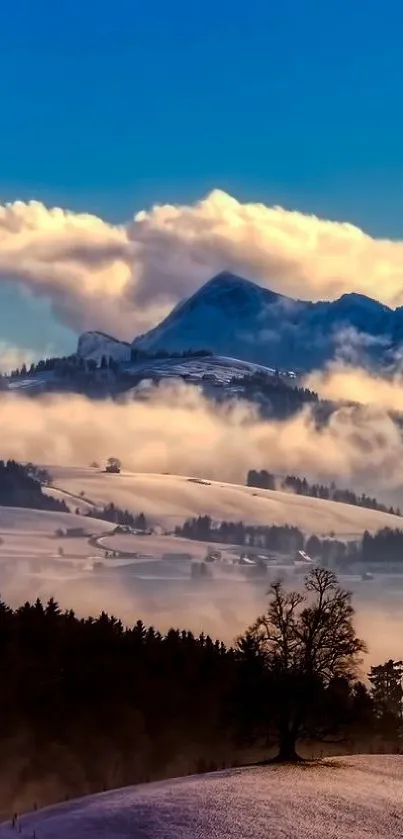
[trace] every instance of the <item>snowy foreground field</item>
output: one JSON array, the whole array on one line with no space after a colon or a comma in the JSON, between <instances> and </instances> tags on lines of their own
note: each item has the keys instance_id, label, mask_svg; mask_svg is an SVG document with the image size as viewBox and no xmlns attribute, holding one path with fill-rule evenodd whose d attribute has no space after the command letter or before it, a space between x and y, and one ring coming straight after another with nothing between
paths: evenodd
<instances>
[{"instance_id":1,"label":"snowy foreground field","mask_svg":"<svg viewBox=\"0 0 403 839\"><path fill-rule=\"evenodd\" d=\"M89 797L38 812L21 819L21 836L39 839L157 839L394 839L403 835L403 787L402 782L403 758L396 756L358 756L325 760L317 765L239 769L134 787ZM8 823L0 827L0 839L8 839L17 833Z\"/></svg>"},{"instance_id":2,"label":"snowy foreground field","mask_svg":"<svg viewBox=\"0 0 403 839\"><path fill-rule=\"evenodd\" d=\"M239 485L219 482L197 482L184 476L123 472L117 475L108 474L100 469L52 466L48 467L54 479L54 494L61 497L75 509L79 506L83 510L92 505L104 505L110 502L136 513L142 512L155 523L169 528L189 517L207 514L216 520L242 521L252 524L286 524L298 526L306 533L313 532L320 536L336 535L345 538L357 538L366 530L375 531L384 527L398 528L402 526L402 519L388 514L330 501L299 496L283 492L257 489Z\"/></svg>"}]
</instances>

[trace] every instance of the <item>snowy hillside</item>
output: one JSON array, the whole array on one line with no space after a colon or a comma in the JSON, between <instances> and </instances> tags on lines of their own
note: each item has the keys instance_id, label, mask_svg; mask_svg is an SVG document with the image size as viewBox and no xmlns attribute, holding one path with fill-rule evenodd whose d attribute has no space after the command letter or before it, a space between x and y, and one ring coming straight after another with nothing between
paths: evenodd
<instances>
[{"instance_id":1,"label":"snowy hillside","mask_svg":"<svg viewBox=\"0 0 403 839\"><path fill-rule=\"evenodd\" d=\"M96 331L91 331L82 334L78 339L77 355L88 360L93 359L99 364L103 355L108 356L118 362L130 361L131 348L130 344L126 343L104 333Z\"/></svg>"},{"instance_id":2,"label":"snowy hillside","mask_svg":"<svg viewBox=\"0 0 403 839\"><path fill-rule=\"evenodd\" d=\"M392 310L376 301L359 294L346 294L336 301L315 303L289 299L225 271L208 282L189 299L180 303L163 322L133 342L135 348L153 352L160 350L175 351L208 349L219 355L230 356L281 369L306 370L322 365L334 356L342 336L344 350L348 342L358 350L355 334L383 338L379 345L369 340L360 340L360 347L371 353L372 360L382 360L392 346L398 346L403 338L403 309Z\"/></svg>"},{"instance_id":3,"label":"snowy hillside","mask_svg":"<svg viewBox=\"0 0 403 839\"><path fill-rule=\"evenodd\" d=\"M84 498L98 506L104 505L112 501L120 507L136 513L142 512L155 523L171 528L189 517L207 514L216 520L241 521L252 524L283 524L296 525L305 533L315 532L319 536L332 534L346 538L357 538L366 530L375 531L385 527L398 528L402 527L402 519L389 514L336 502L296 495L284 492L257 489L240 485L217 482L198 482L183 476L123 472L118 475L108 474L101 470L88 467L64 467L51 465L49 469L54 478L53 487L71 494L75 507L83 492Z\"/></svg>"},{"instance_id":4,"label":"snowy hillside","mask_svg":"<svg viewBox=\"0 0 403 839\"><path fill-rule=\"evenodd\" d=\"M219 839L351 839L394 839L403 835L403 791L402 782L403 758L399 756L356 756L329 760L316 764L293 767L244 768L123 789L85 798L28 815L13 829L10 822L0 827L0 839L12 839L21 826L21 835L27 839L103 839Z\"/></svg>"},{"instance_id":5,"label":"snowy hillside","mask_svg":"<svg viewBox=\"0 0 403 839\"><path fill-rule=\"evenodd\" d=\"M141 360L130 364L130 371L155 374L167 377L172 376L183 376L201 380L205 375L214 378L225 384L233 378L260 373L264 375L275 375L275 369L229 357L212 355L199 358L189 358L177 359L177 358Z\"/></svg>"}]
</instances>

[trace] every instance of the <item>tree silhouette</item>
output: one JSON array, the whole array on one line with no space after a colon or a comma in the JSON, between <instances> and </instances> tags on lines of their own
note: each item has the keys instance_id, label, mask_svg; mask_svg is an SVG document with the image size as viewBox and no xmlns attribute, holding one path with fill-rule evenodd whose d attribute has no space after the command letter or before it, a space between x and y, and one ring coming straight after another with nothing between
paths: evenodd
<instances>
[{"instance_id":1,"label":"tree silhouette","mask_svg":"<svg viewBox=\"0 0 403 839\"><path fill-rule=\"evenodd\" d=\"M378 719L381 730L384 734L393 733L398 733L402 725L402 715L403 689L402 685L403 673L403 661L395 661L391 659L381 665L371 667L368 677L371 684L371 692L375 714Z\"/></svg>"},{"instance_id":2,"label":"tree silhouette","mask_svg":"<svg viewBox=\"0 0 403 839\"><path fill-rule=\"evenodd\" d=\"M322 736L326 731L330 705L334 708L335 688L341 695L343 683L346 687L355 675L360 653L365 650L365 645L356 635L353 623L353 611L350 594L339 587L336 576L328 569L314 568L305 579L304 592L286 591L281 581L273 583L269 591L269 604L267 610L248 631L249 645L255 642L268 674L270 686L268 711L278 739L279 749L277 761L294 761L300 759L296 750L297 740L304 734ZM245 645L245 636L238 641L239 650ZM337 722L332 714L332 726Z\"/></svg>"}]
</instances>

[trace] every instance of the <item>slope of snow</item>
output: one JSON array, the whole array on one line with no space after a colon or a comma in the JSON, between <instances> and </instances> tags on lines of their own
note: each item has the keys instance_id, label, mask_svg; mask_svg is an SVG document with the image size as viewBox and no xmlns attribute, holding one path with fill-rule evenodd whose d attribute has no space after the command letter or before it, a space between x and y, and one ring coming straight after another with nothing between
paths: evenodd
<instances>
[{"instance_id":1,"label":"slope of snow","mask_svg":"<svg viewBox=\"0 0 403 839\"><path fill-rule=\"evenodd\" d=\"M87 531L100 534L108 533L111 529L112 525L104 521L89 519L83 516L60 512L47 511L28 508L6 507L0 505L0 535L17 531L27 536L46 536L53 535L56 529L82 528ZM65 497L61 493L58 498Z\"/></svg>"},{"instance_id":2,"label":"slope of snow","mask_svg":"<svg viewBox=\"0 0 403 839\"><path fill-rule=\"evenodd\" d=\"M89 543L89 535L101 537L109 534L114 527L110 523L79 516L62 513L0 506L0 570L4 570L4 563L8 564L12 560L12 570L19 574L22 568L16 563L21 561L30 563L34 560L33 568L37 568L37 560L59 561L58 549L61 545L66 555L85 560L92 554L96 553ZM61 539L56 536L57 531L67 532L71 528L83 530L83 536L68 536ZM103 552L99 551L100 557Z\"/></svg>"},{"instance_id":3,"label":"slope of snow","mask_svg":"<svg viewBox=\"0 0 403 839\"><path fill-rule=\"evenodd\" d=\"M77 351L77 356L87 359L92 359L99 363L103 356L110 357L119 362L125 362L130 360L131 350L130 344L126 343L104 333L96 331L92 331L84 333L79 337Z\"/></svg>"},{"instance_id":4,"label":"slope of snow","mask_svg":"<svg viewBox=\"0 0 403 839\"><path fill-rule=\"evenodd\" d=\"M257 489L240 485L217 482L198 482L182 476L123 472L118 475L108 474L95 468L48 466L54 480L54 487L78 497L82 491L86 499L98 506L112 502L135 513L142 512L156 524L169 528L189 517L207 514L216 520L241 521L252 524L286 524L299 526L306 533L314 532L323 537L332 534L345 538L356 538L366 530L375 531L384 527L403 528L403 519L388 514L336 502L294 495L290 493Z\"/></svg>"},{"instance_id":5,"label":"slope of snow","mask_svg":"<svg viewBox=\"0 0 403 839\"><path fill-rule=\"evenodd\" d=\"M226 385L233 379L260 373L266 376L272 376L276 373L274 369L238 359L221 356L208 356L199 358L167 358L145 359L133 362L123 368L132 375L141 374L145 378L183 378L196 383L201 383L206 379L217 384ZM294 379L295 375L290 371L289 377Z\"/></svg>"},{"instance_id":6,"label":"slope of snow","mask_svg":"<svg viewBox=\"0 0 403 839\"><path fill-rule=\"evenodd\" d=\"M403 834L403 789L402 782L403 758L399 756L357 756L327 760L316 764L293 767L246 768L132 787L89 797L31 814L20 820L21 836L40 839L135 839L351 839L395 839ZM0 839L10 839L17 834L8 823L0 827Z\"/></svg>"}]
</instances>

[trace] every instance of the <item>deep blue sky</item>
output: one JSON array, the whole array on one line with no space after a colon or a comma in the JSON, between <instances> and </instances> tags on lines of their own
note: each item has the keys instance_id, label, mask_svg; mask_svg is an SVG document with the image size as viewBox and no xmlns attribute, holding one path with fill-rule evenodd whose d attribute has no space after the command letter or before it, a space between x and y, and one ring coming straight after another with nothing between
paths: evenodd
<instances>
[{"instance_id":1,"label":"deep blue sky","mask_svg":"<svg viewBox=\"0 0 403 839\"><path fill-rule=\"evenodd\" d=\"M223 188L242 200L260 200L359 224L373 234L403 238L403 10L401 0L246 0L147 0L16 0L2 4L0 15L0 201L35 198L75 210L87 210L118 221L157 201L186 201L200 198L213 187ZM0 339L10 335L10 317L23 321L33 306L8 289L0 297ZM44 305L34 304L41 317L40 342L49 316ZM38 328L32 323L29 329L30 341L38 340ZM55 330L55 340L66 346L66 334Z\"/></svg>"}]
</instances>

